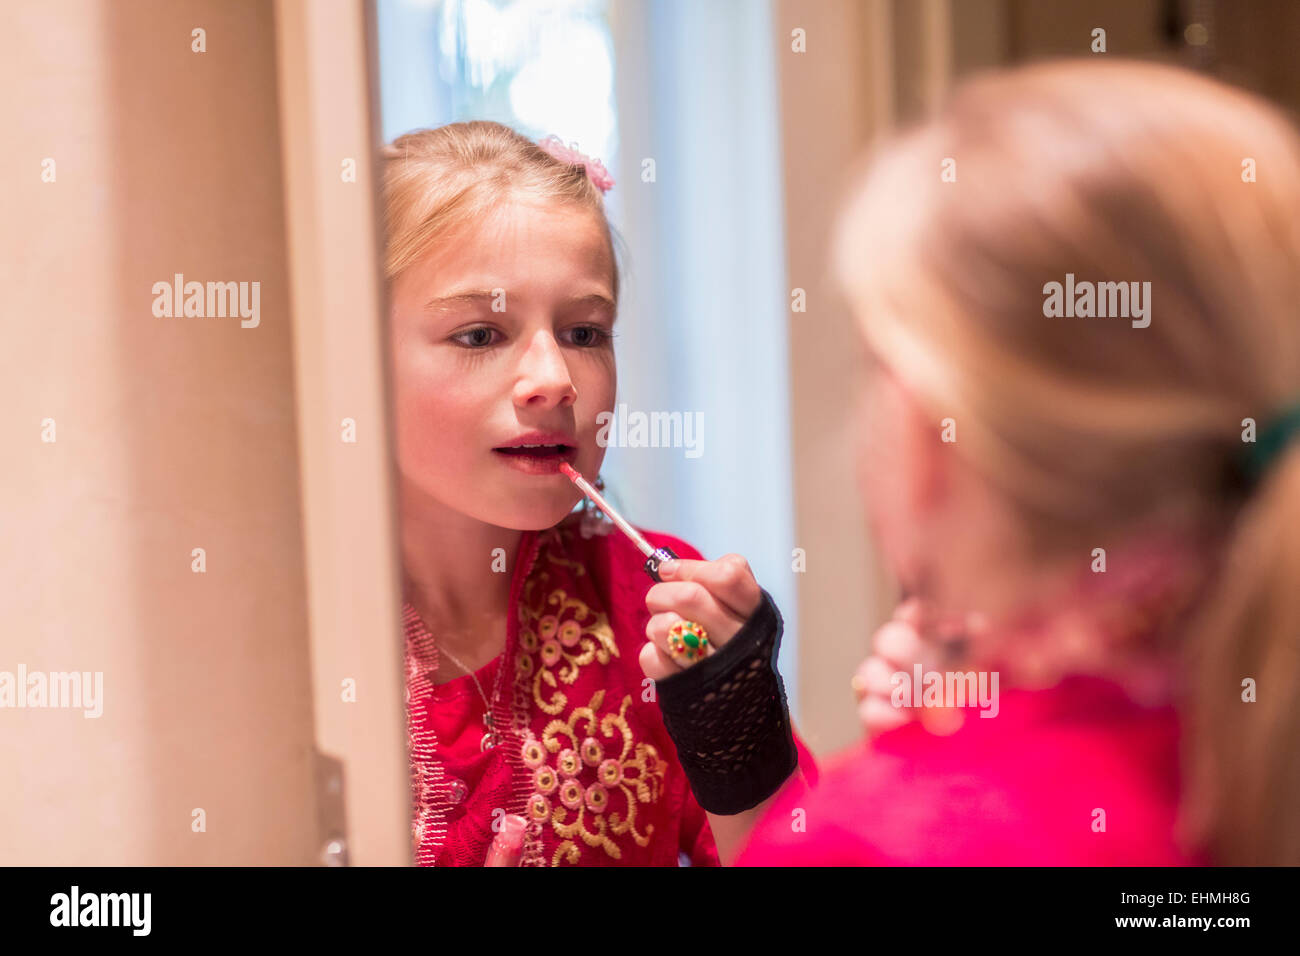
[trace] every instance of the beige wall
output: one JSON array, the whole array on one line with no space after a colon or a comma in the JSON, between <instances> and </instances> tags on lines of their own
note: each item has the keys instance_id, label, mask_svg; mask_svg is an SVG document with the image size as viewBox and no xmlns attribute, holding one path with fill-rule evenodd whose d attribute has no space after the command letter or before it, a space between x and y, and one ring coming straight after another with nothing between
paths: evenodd
<instances>
[{"instance_id":1,"label":"beige wall","mask_svg":"<svg viewBox=\"0 0 1300 956\"><path fill-rule=\"evenodd\" d=\"M296 399L273 5L255 0L8 3L0 45L4 89L0 270L5 346L0 352L1 507L0 671L97 671L103 673L103 715L89 720L77 709L0 709L0 864L164 864L307 863L318 857L321 839L313 777L313 698L337 692L338 674L312 678L300 471L299 431L338 430ZM189 280L260 281L260 325L244 329L239 318L156 318L152 286L180 272ZM407 824L399 801L406 778L389 779L388 861L400 862ZM386 569L350 565L353 598L372 610ZM389 717L401 711L395 662L388 686L363 688ZM206 53L190 51L194 27L206 29ZM376 747L398 752L400 728L393 729ZM194 548L206 551L206 574L191 571ZM362 366L361 388L376 388L378 372ZM206 833L191 830L196 807L206 813ZM55 161L56 181L42 182L44 159ZM382 448L373 440L354 454L373 459ZM384 502L371 484L348 489ZM351 642L375 641L376 635L351 633ZM42 441L49 420L57 441Z\"/></svg>"},{"instance_id":2,"label":"beige wall","mask_svg":"<svg viewBox=\"0 0 1300 956\"><path fill-rule=\"evenodd\" d=\"M347 859L356 865L411 863L409 774L406 746L399 575L388 380L388 331L383 312L375 148L380 142L373 14L361 0L276 0L279 92L291 270L298 417L317 747L333 759L322 764L320 821L323 840L346 832ZM343 804L332 796L334 759L342 769ZM352 700L343 696L344 681L356 688Z\"/></svg>"},{"instance_id":3,"label":"beige wall","mask_svg":"<svg viewBox=\"0 0 1300 956\"><path fill-rule=\"evenodd\" d=\"M889 4L880 0L823 0L809 4L782 0L774 6L782 120L788 282L806 293L807 313L791 313L789 339L791 430L796 531L795 544L806 552L806 571L798 577L800 733L817 755L838 749L858 736L849 677L866 652L871 626L888 602L867 543L860 499L854 479L851 411L854 348L851 316L830 282L826 261L827 241L846 167L875 130L887 124L893 115L892 90L882 73L889 56ZM794 29L805 30L807 53L792 52L791 36Z\"/></svg>"}]
</instances>

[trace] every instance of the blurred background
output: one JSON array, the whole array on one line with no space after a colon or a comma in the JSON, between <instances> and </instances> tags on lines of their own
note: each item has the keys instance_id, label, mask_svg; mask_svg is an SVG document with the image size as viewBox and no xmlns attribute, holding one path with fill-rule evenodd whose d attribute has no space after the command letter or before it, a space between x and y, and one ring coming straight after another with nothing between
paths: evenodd
<instances>
[{"instance_id":1,"label":"blurred background","mask_svg":"<svg viewBox=\"0 0 1300 956\"><path fill-rule=\"evenodd\" d=\"M852 478L853 325L827 278L826 243L850 163L873 138L926 113L966 73L1044 57L1109 55L1171 61L1254 89L1294 112L1300 107L1300 3L1282 0L698 0L17 0L0 11L6 147L0 151L0 286L7 348L0 350L3 530L0 540L0 670L103 672L103 715L0 708L0 863L338 863L405 863L409 853L397 574L373 150L400 133L464 118L497 119L535 137L553 134L604 161L618 183L607 197L628 276L619 343L620 400L631 410L697 413L704 427L699 458L675 449L610 449L604 474L616 500L637 524L683 536L710 557L739 551L780 604L788 626L781 661L799 730L820 757L860 737L848 677L896 599L868 544ZM152 286L180 274L190 279L261 282L261 322L154 316Z\"/></svg>"}]
</instances>

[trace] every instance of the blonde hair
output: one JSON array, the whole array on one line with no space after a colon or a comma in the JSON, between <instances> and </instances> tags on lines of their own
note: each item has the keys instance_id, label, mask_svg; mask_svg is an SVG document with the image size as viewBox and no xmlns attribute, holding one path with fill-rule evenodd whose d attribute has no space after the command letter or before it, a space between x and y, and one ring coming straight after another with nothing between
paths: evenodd
<instances>
[{"instance_id":1,"label":"blonde hair","mask_svg":"<svg viewBox=\"0 0 1300 956\"><path fill-rule=\"evenodd\" d=\"M1038 551L1057 555L1155 526L1208 529L1222 545L1220 567L1180 648L1184 677L1184 836L1218 863L1300 863L1300 440L1285 449L1257 489L1238 481L1245 418L1262 430L1300 396L1300 136L1282 113L1257 97L1188 72L1149 63L1053 62L980 77L962 86L936 118L884 145L859 183L836 234L836 270L871 348L932 409L957 418L961 438L954 447L1013 503ZM1150 281L1150 326L1136 329L1127 318L1046 318L1044 285L1069 273L1084 281ZM1245 678L1258 682L1258 702L1241 700Z\"/></svg>"},{"instance_id":2,"label":"blonde hair","mask_svg":"<svg viewBox=\"0 0 1300 956\"><path fill-rule=\"evenodd\" d=\"M383 164L381 183L385 238L384 272L389 283L460 228L481 220L514 195L591 210L597 217L608 240L613 267L612 290L617 302L619 289L619 274L613 233L604 209L603 194L582 166L561 161L524 136L505 125L489 121L469 121L409 132L381 149Z\"/></svg>"}]
</instances>

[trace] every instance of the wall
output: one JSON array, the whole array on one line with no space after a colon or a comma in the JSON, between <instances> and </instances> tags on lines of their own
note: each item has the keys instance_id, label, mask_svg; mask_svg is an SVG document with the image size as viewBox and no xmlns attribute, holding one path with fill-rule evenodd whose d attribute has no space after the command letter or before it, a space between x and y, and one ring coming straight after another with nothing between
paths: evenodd
<instances>
[{"instance_id":1,"label":"wall","mask_svg":"<svg viewBox=\"0 0 1300 956\"><path fill-rule=\"evenodd\" d=\"M316 614L314 655L307 596L331 585L335 607L354 601L367 621L388 620L392 645L339 619L352 646L372 645L388 680L363 687L374 707L363 727L391 726L370 748L387 757L375 804L393 808L372 831L370 861L401 862L408 853L401 734L396 593L365 534L388 545L390 529L371 519L354 552L327 548L310 575L303 541L320 516L305 508L300 486L335 486L328 459L319 457L305 483L299 437L327 426L296 392L295 362L314 380L312 343L324 335L317 315L293 325L274 5L256 0L138 0L8 4L0 51L4 89L0 186L6 228L0 236L0 307L6 339L0 354L0 503L0 670L102 672L102 716L71 709L0 709L0 864L303 864L319 858L314 699L338 699L337 673L313 678L312 659L328 661L331 621ZM190 281L259 282L260 312L255 328L236 317L159 317L152 286L180 272ZM348 379L382 410L379 369L361 350ZM381 468L341 488L340 498L384 504ZM364 285L374 259L372 234L341 285ZM370 442L351 454L382 462L383 414ZM365 336L380 336L377 312L360 308L351 318ZM355 730L332 737L345 759L365 741ZM206 52L191 51L194 28L206 30ZM319 222L352 228L356 219L324 215ZM196 574L194 550L202 548L205 571ZM192 828L196 808L204 814L204 832ZM320 567L334 557L333 581Z\"/></svg>"}]
</instances>

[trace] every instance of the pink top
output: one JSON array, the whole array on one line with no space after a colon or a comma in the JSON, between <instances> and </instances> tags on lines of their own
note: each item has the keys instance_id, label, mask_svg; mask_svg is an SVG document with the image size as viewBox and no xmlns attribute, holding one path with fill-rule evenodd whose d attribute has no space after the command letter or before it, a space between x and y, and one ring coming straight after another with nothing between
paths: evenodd
<instances>
[{"instance_id":1,"label":"pink top","mask_svg":"<svg viewBox=\"0 0 1300 956\"><path fill-rule=\"evenodd\" d=\"M1010 690L1001 694L999 715L983 719L972 709L958 732L946 737L930 734L917 721L880 735L872 744L860 744L823 763L819 785L811 789L791 782L752 832L737 865L1155 865L1200 864L1206 861L1183 854L1173 839L1179 789L1177 712L1170 706L1144 710L1115 685L1098 678L1074 676L1047 690Z\"/></svg>"}]
</instances>

